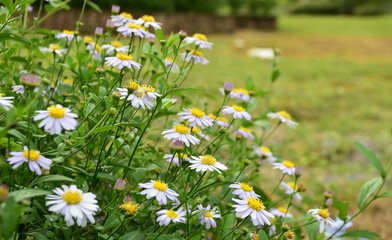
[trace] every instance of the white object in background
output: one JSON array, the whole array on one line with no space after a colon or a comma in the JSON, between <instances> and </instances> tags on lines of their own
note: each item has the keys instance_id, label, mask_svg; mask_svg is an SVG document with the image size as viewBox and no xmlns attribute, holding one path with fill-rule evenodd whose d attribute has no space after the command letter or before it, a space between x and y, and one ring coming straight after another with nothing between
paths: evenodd
<instances>
[{"instance_id":1,"label":"white object in background","mask_svg":"<svg viewBox=\"0 0 392 240\"><path fill-rule=\"evenodd\" d=\"M248 50L248 56L253 57L255 57L263 59L274 59L275 56L274 49L270 48L252 48Z\"/></svg>"}]
</instances>

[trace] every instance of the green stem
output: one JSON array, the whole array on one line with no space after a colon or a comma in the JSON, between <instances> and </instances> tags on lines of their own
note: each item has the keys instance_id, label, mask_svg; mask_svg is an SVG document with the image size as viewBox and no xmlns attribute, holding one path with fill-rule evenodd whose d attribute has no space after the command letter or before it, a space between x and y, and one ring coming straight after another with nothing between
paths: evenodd
<instances>
[{"instance_id":1,"label":"green stem","mask_svg":"<svg viewBox=\"0 0 392 240\"><path fill-rule=\"evenodd\" d=\"M242 225L248 218L247 216L246 218L245 218L238 224L228 233L220 240L223 240L227 237Z\"/></svg>"}]
</instances>

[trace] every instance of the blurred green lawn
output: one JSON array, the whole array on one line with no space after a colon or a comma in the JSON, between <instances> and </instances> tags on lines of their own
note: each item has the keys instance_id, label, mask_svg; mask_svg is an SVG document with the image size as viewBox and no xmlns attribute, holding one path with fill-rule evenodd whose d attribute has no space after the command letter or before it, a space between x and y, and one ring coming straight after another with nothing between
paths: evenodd
<instances>
[{"instance_id":1,"label":"blurred green lawn","mask_svg":"<svg viewBox=\"0 0 392 240\"><path fill-rule=\"evenodd\" d=\"M283 157L295 161L297 165L306 166L304 179L312 180L307 183L312 192L322 193L324 189L321 184L337 193L339 197L348 200L355 206L357 192L363 183L373 177L377 176L376 172L356 150L353 141L358 141L375 151L385 164L392 154L391 144L392 110L392 16L370 18L342 17L285 16L279 19L279 30L275 32L266 32L251 30L239 31L233 34L220 34L209 36L209 40L215 44L212 52L204 51L205 57L212 62L207 66L197 66L187 81L187 85L206 88L208 94L220 99L218 89L224 81L234 82L237 87L245 87L245 80L251 76L259 89L270 90L269 80L271 69L271 61L247 57L247 50L254 47L266 48L273 47L281 50L283 58L279 68L283 74L274 86L273 91L272 104L280 109L284 109L293 114L301 125L295 131L284 127L272 138L269 144L279 144L276 152ZM379 200L378 204L358 221L356 227L369 228L385 237L392 232L388 225L392 224L392 216L384 216L383 206L390 209L387 200ZM235 47L235 41L244 40L244 48ZM199 102L210 101L207 97L199 96ZM372 221L380 215L383 221Z\"/></svg>"}]
</instances>

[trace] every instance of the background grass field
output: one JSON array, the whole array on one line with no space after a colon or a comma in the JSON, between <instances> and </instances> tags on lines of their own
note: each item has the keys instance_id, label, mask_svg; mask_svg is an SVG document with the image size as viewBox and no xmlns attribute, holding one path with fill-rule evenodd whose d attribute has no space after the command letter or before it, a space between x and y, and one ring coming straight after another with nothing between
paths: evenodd
<instances>
[{"instance_id":1,"label":"background grass field","mask_svg":"<svg viewBox=\"0 0 392 240\"><path fill-rule=\"evenodd\" d=\"M354 147L354 141L358 141L376 152L384 164L392 155L391 141L392 109L392 17L388 16L374 18L337 17L284 16L279 18L279 30L275 32L263 32L252 30L239 31L231 35L211 35L208 39L214 43L214 50L205 52L205 57L212 62L207 66L197 66L187 82L188 86L204 87L211 96L219 94L217 90L224 81L234 82L237 87L245 87L245 80L251 76L259 89L270 90L271 61L248 57L247 50L254 47L273 47L281 50L283 58L279 68L283 74L273 88L272 104L293 114L301 125L295 131L283 126L271 140L269 144L280 143L276 151L279 155L306 167L303 179L312 193L321 193L310 197L320 202L325 188L332 190L340 199L350 201L352 206L356 205L356 197L362 184L373 177L377 176L376 172ZM355 222L354 227L368 229L378 233L387 240L392 232L392 221L390 199L380 199ZM278 175L261 176L261 184L268 184L268 177L280 178ZM242 40L244 44L243 48L234 47L237 40ZM209 101L207 97L199 96L199 102ZM392 188L390 181L387 190ZM309 204L309 208L317 206ZM351 213L355 211L353 206Z\"/></svg>"}]
</instances>

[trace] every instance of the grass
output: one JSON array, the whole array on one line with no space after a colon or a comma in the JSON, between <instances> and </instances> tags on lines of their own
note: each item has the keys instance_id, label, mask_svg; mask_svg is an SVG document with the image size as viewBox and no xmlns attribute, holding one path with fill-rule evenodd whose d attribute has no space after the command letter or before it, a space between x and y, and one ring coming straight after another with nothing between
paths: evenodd
<instances>
[{"instance_id":1,"label":"grass","mask_svg":"<svg viewBox=\"0 0 392 240\"><path fill-rule=\"evenodd\" d=\"M340 199L349 200L351 205L355 207L356 197L362 184L376 175L375 171L354 147L354 141L359 141L376 152L384 164L392 156L391 139L392 100L391 96L392 84L392 44L392 32L389 28L392 24L392 17L388 16L374 18L341 17L285 16L279 19L279 30L274 32L264 32L252 30L243 30L230 35L213 35L208 38L215 44L212 52L205 51L205 57L212 62L207 66L196 66L196 71L189 78L188 85L207 88L206 94L198 97L200 102L208 101L208 97L218 94L217 90L224 81L234 82L236 86L245 87L245 80L251 76L259 89L270 90L269 80L271 68L271 62L248 57L247 50L254 47L274 47L281 50L283 59L279 67L282 72L282 76L273 87L272 105L290 111L300 123L300 127L294 131L284 127L272 138L270 144L279 143L280 147L276 149L280 156L294 160L298 165L306 166L304 180L308 180L309 188L321 194L325 188L333 190ZM390 209L387 199L379 201L361 217L355 221L355 228L369 229L386 238L392 231L389 227L392 223L391 215L385 216L385 209ZM245 41L244 47L236 48L234 43L239 40Z\"/></svg>"}]
</instances>

